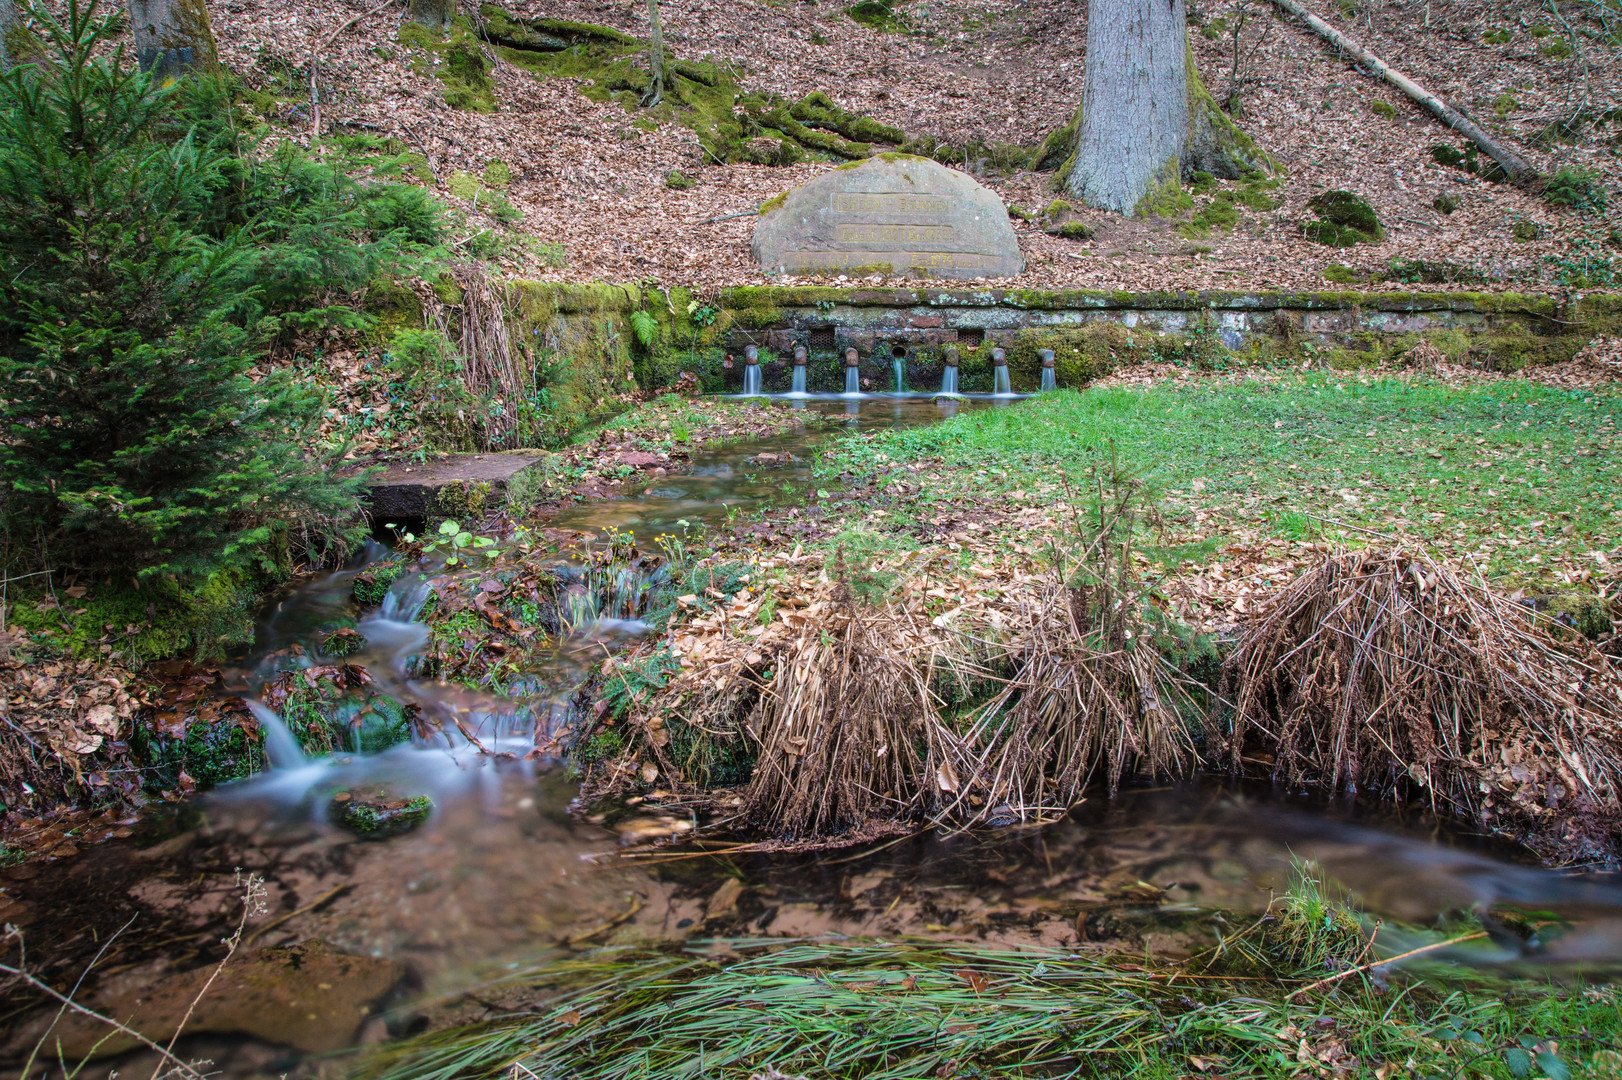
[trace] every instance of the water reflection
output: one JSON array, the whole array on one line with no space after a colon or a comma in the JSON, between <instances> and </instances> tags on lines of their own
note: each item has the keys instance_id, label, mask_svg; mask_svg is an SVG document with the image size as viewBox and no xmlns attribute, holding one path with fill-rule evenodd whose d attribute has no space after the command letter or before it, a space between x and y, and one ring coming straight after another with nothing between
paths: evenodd
<instances>
[{"instance_id":1,"label":"water reflection","mask_svg":"<svg viewBox=\"0 0 1622 1080\"><path fill-rule=\"evenodd\" d=\"M868 431L929 425L967 409L1003 406L1009 402L984 396L973 399L887 395L810 395L783 402L790 407L817 415L795 430L783 434L695 453L690 471L660 479L626 497L585 505L557 516L557 527L600 533L611 528L632 534L640 545L651 546L659 534L682 532L683 526L714 525L738 514L762 508L802 502L812 482L815 447L831 434L827 420L845 416L845 423L832 431ZM777 462L767 469L753 463L760 453L780 455Z\"/></svg>"}]
</instances>

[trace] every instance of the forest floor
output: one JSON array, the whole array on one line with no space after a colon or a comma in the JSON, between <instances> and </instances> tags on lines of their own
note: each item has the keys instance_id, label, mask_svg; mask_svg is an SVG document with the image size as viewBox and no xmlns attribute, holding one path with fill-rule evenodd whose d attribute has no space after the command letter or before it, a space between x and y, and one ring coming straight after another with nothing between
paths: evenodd
<instances>
[{"instance_id":1,"label":"forest floor","mask_svg":"<svg viewBox=\"0 0 1622 1080\"><path fill-rule=\"evenodd\" d=\"M1050 236L1031 222L1013 221L1027 267L1011 287L1323 289L1325 269L1355 283L1401 259L1450 264L1465 271L1454 285L1527 291L1614 284L1622 161L1618 158L1622 65L1589 4L1481 3L1470 0L1347 0L1319 12L1550 172L1561 168L1592 169L1612 195L1609 210L1561 211L1535 195L1435 162L1431 147L1464 143L1403 95L1346 62L1309 30L1263 3L1191 2L1191 40L1203 80L1219 100L1236 93L1242 125L1283 168L1276 209L1241 211L1235 227L1192 238L1186 222L1080 213L1096 234L1083 243ZM456 172L478 175L494 160L511 170L506 195L522 215L515 241L495 258L510 272L551 280L645 280L704 288L763 282L749 255L753 209L836 164L831 159L784 167L713 163L687 126L649 122L634 106L590 101L575 79L539 78L497 58L492 113L453 110L420 50L395 44L398 8L375 13L324 46L341 24L371 7L362 0L235 0L214 15L223 58L246 82L280 96L263 118L300 142L309 139L308 58L320 47L323 114L331 130L394 136L429 158L438 193L484 225L476 200L451 193ZM963 145L1005 143L1033 149L1071 116L1082 94L1087 4L1074 0L1033 5L1004 0L943 0L899 6L906 28L898 33L859 25L838 4L773 0L666 0L660 5L666 45L676 58L725 62L739 75L740 92L827 93L836 103L917 136ZM1344 251L1320 246L1300 234L1309 198L1339 187L1367 198L1387 227L1384 241ZM645 37L646 7L626 0L524 0L512 14L586 20ZM1054 197L1053 172L1001 171L971 157L966 166L1011 205L1039 211ZM697 183L683 191L665 185L673 169ZM1451 214L1435 208L1441 196L1458 199Z\"/></svg>"}]
</instances>

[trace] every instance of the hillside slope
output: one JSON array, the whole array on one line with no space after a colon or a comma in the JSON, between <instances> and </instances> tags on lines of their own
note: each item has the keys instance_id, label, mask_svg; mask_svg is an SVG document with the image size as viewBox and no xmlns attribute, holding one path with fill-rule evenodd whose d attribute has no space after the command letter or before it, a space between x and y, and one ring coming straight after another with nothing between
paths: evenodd
<instances>
[{"instance_id":1,"label":"hillside slope","mask_svg":"<svg viewBox=\"0 0 1622 1080\"><path fill-rule=\"evenodd\" d=\"M1096 235L1082 244L1045 235L1034 223L1016 222L1027 266L1018 286L1324 288L1324 268L1344 263L1353 284L1397 259L1452 263L1466 270L1453 285L1474 288L1594 288L1613 283L1622 252L1606 242L1620 223L1622 65L1587 3L1482 5L1461 0L1344 0L1320 13L1527 153L1544 172L1569 167L1596 170L1612 196L1605 214L1556 209L1538 197L1435 162L1432 146L1465 144L1403 96L1344 62L1306 28L1255 2L1240 33L1242 124L1287 171L1272 210L1243 208L1231 231L1083 212ZM652 123L633 106L588 100L575 79L537 77L487 50L495 109L488 114L451 108L424 49L396 41L403 10L391 6L338 37L318 70L328 131L363 131L396 138L430 158L435 186L449 198L455 171L478 174L494 159L511 168L507 198L524 214L516 230L562 250L510 245L498 258L514 271L542 278L640 280L711 287L764 281L748 256L752 218L709 219L742 212L828 168L833 159L784 167L714 163L688 126ZM796 100L815 90L908 134L957 145L1007 143L1032 148L1069 117L1082 94L1086 4L1080 1L931 0L910 6L907 32L872 29L829 2L664 0L661 7L666 43L674 57L728 63L741 91L775 92ZM308 58L343 22L373 6L360 0L234 0L213 15L224 58L246 81L281 98L262 113L300 141L309 138ZM1372 203L1388 229L1384 242L1345 250L1322 247L1300 235L1309 198L1328 188L1352 189ZM1234 4L1190 5L1196 60L1211 92L1225 97L1233 64ZM512 14L583 20L643 36L647 12L641 3L522 0ZM1012 204L1038 210L1054 197L1052 172L999 174L971 154L968 166ZM1549 130L1581 112L1585 120L1561 142ZM697 182L685 191L666 187L672 169ZM1439 195L1458 199L1450 215L1435 208Z\"/></svg>"}]
</instances>

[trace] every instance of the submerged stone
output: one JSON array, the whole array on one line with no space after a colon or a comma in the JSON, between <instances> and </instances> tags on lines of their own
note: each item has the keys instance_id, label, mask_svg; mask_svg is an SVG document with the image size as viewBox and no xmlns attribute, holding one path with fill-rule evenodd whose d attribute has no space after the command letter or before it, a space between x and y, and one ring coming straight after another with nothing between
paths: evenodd
<instances>
[{"instance_id":1,"label":"submerged stone","mask_svg":"<svg viewBox=\"0 0 1622 1080\"><path fill-rule=\"evenodd\" d=\"M319 939L296 945L260 949L235 958L215 975L215 965L159 978L142 987L94 1003L95 1007L162 1045L183 1028L186 1034L242 1034L316 1054L334 1052L350 1047L361 1024L375 1012L375 1006L400 984L406 973L398 962L341 953ZM109 1028L106 1024L70 1011L61 1016L49 1034L51 1052L62 1051L73 1061L125 1052L140 1045L133 1036ZM23 1031L8 1049L25 1051L39 1036L46 1020Z\"/></svg>"},{"instance_id":2,"label":"submerged stone","mask_svg":"<svg viewBox=\"0 0 1622 1080\"><path fill-rule=\"evenodd\" d=\"M793 274L838 273L874 273L960 279L1018 275L1024 264L1004 205L997 195L965 174L918 156L887 154L828 171L766 206L757 220L752 247L754 258L766 272Z\"/></svg>"}]
</instances>

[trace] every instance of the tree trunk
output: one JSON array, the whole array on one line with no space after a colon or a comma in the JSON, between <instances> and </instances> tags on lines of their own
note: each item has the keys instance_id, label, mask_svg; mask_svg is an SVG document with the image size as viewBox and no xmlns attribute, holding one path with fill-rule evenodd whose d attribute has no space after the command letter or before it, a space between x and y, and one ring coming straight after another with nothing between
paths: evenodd
<instances>
[{"instance_id":1,"label":"tree trunk","mask_svg":"<svg viewBox=\"0 0 1622 1080\"><path fill-rule=\"evenodd\" d=\"M650 64L652 83L643 100L643 106L650 107L658 104L662 97L665 87L665 59L658 5L658 0L648 0L650 24Z\"/></svg>"},{"instance_id":2,"label":"tree trunk","mask_svg":"<svg viewBox=\"0 0 1622 1080\"><path fill-rule=\"evenodd\" d=\"M0 72L8 71L12 63L12 54L13 48L11 38L18 24L14 0L0 0Z\"/></svg>"},{"instance_id":3,"label":"tree trunk","mask_svg":"<svg viewBox=\"0 0 1622 1080\"><path fill-rule=\"evenodd\" d=\"M1084 96L1076 157L1065 183L1070 194L1089 206L1131 214L1160 188L1177 183L1189 122L1189 105L1185 62L1187 49L1184 0L1089 0Z\"/></svg>"},{"instance_id":4,"label":"tree trunk","mask_svg":"<svg viewBox=\"0 0 1622 1080\"><path fill-rule=\"evenodd\" d=\"M139 68L161 78L174 79L193 71L214 69L217 64L217 55L205 0L127 0Z\"/></svg>"},{"instance_id":5,"label":"tree trunk","mask_svg":"<svg viewBox=\"0 0 1622 1080\"><path fill-rule=\"evenodd\" d=\"M437 32L443 32L450 24L455 11L454 0L409 0L408 13L412 21Z\"/></svg>"}]
</instances>

